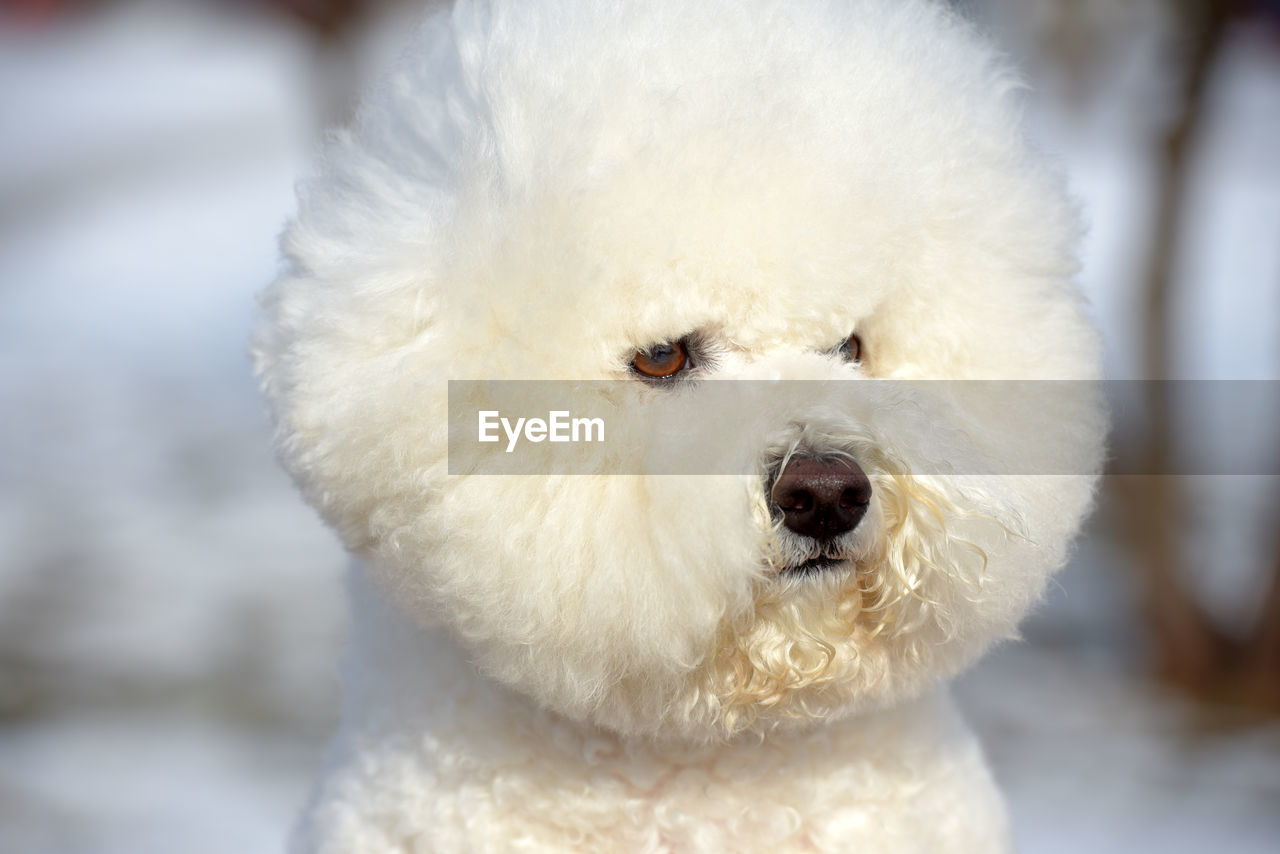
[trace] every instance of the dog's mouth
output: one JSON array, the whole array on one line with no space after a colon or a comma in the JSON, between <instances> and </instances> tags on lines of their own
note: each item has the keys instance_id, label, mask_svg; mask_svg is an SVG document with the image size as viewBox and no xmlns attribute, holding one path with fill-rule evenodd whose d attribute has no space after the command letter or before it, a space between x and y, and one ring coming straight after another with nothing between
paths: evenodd
<instances>
[{"instance_id":1,"label":"dog's mouth","mask_svg":"<svg viewBox=\"0 0 1280 854\"><path fill-rule=\"evenodd\" d=\"M823 555L819 555L781 569L780 574L787 577L802 577L821 574L848 567L851 563L848 559Z\"/></svg>"}]
</instances>

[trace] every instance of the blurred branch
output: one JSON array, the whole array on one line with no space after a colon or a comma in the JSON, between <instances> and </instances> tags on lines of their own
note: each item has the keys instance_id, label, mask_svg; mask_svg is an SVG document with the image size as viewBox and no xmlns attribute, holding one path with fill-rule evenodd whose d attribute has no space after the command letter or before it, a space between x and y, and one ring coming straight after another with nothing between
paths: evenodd
<instances>
[{"instance_id":1,"label":"blurred branch","mask_svg":"<svg viewBox=\"0 0 1280 854\"><path fill-rule=\"evenodd\" d=\"M375 3L364 0L274 0L274 4L292 15L310 27L325 39L336 40L344 33L357 18L366 13Z\"/></svg>"},{"instance_id":2,"label":"blurred branch","mask_svg":"<svg viewBox=\"0 0 1280 854\"><path fill-rule=\"evenodd\" d=\"M1178 111L1163 140L1157 183L1156 218L1146 284L1145 345L1144 359L1145 375L1149 380L1164 380L1168 378L1171 295L1173 288L1173 269L1184 218L1184 199L1189 177L1189 155L1198 137L1203 120L1206 84L1210 71L1221 48L1226 22L1226 4L1220 0L1172 0L1181 12L1182 29L1191 39ZM1154 461L1167 462L1170 451L1169 408L1160 382L1150 384L1152 395L1150 411L1153 419L1149 452ZM1162 466L1147 471L1170 471Z\"/></svg>"},{"instance_id":3,"label":"blurred branch","mask_svg":"<svg viewBox=\"0 0 1280 854\"><path fill-rule=\"evenodd\" d=\"M1168 378L1173 295L1173 269L1185 217L1184 204L1190 169L1190 155L1203 123L1206 83L1221 46L1226 16L1224 5L1216 0L1175 0L1183 32L1191 38L1177 112L1162 141L1157 180L1156 216L1145 285L1144 342L1144 375L1153 382L1147 383L1147 424L1144 472L1172 472L1174 416L1163 380ZM1185 570L1171 520L1186 518L1181 480L1160 475L1134 480L1134 491L1128 504L1135 516L1135 532L1147 594L1148 617L1156 643L1157 669L1161 676L1191 689L1203 689L1213 678L1226 642L1184 586Z\"/></svg>"},{"instance_id":4,"label":"blurred branch","mask_svg":"<svg viewBox=\"0 0 1280 854\"><path fill-rule=\"evenodd\" d=\"M1180 541L1183 527L1176 522L1187 518L1184 478L1159 475L1123 479L1132 537L1146 590L1147 617L1154 642L1157 673L1164 679L1198 695L1271 708L1279 698L1276 675L1280 657L1280 568L1276 568L1270 595L1252 636L1242 643L1226 635L1215 624L1185 584L1189 575ZM1233 6L1226 0L1171 0L1185 44L1185 66L1177 109L1160 145L1155 206L1156 214L1145 283L1144 356L1147 396L1147 426L1143 471L1157 473L1174 471L1175 417L1165 382L1169 374L1173 318L1171 308L1176 302L1174 269L1187 218L1186 194L1196 145L1202 134L1209 76L1221 51Z\"/></svg>"},{"instance_id":5,"label":"blurred branch","mask_svg":"<svg viewBox=\"0 0 1280 854\"><path fill-rule=\"evenodd\" d=\"M1256 628L1244 651L1244 666L1247 682L1245 689L1250 697L1256 700L1255 705L1272 710L1280 710L1280 540L1275 543L1276 561L1272 570L1270 587L1257 618Z\"/></svg>"},{"instance_id":6,"label":"blurred branch","mask_svg":"<svg viewBox=\"0 0 1280 854\"><path fill-rule=\"evenodd\" d=\"M7 17L25 25L42 25L65 13L79 10L95 4L95 0L0 0L0 19Z\"/></svg>"}]
</instances>

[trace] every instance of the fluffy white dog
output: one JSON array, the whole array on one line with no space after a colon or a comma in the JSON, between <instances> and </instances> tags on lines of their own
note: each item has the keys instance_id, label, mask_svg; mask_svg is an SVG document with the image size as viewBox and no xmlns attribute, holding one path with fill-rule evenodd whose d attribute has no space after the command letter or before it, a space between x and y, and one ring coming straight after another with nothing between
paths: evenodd
<instances>
[{"instance_id":1,"label":"fluffy white dog","mask_svg":"<svg viewBox=\"0 0 1280 854\"><path fill-rule=\"evenodd\" d=\"M1014 76L973 30L941 4L922 0L466 0L426 21L409 51L332 143L283 242L291 266L268 291L255 356L276 417L282 458L306 495L360 560L352 574L353 627L341 728L295 844L300 852L988 852L1008 849L1007 821L977 744L949 703L943 682L1008 635L1058 566L1089 503L1101 452L1102 419L1089 394L1028 394L988 380L1092 380L1099 349L1073 285L1076 219L1059 183L1041 167L1019 133ZM483 411L487 386L446 380L571 380L572 393L608 408L608 451L579 447L581 473L493 474L506 441L450 457L450 423ZM711 442L732 466L658 476L645 462L686 428L662 431L664 406L736 386L777 389L762 405L745 404Z\"/></svg>"}]
</instances>

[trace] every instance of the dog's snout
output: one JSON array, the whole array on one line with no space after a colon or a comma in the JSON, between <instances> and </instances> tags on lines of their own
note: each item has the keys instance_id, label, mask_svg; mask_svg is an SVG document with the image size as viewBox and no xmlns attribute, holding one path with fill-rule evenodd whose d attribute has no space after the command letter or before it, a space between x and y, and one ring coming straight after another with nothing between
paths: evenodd
<instances>
[{"instance_id":1,"label":"dog's snout","mask_svg":"<svg viewBox=\"0 0 1280 854\"><path fill-rule=\"evenodd\" d=\"M825 460L802 456L793 456L778 476L771 491L771 501L781 513L785 526L794 532L820 541L832 539L855 529L866 513L872 492L870 480L857 464L847 459Z\"/></svg>"}]
</instances>

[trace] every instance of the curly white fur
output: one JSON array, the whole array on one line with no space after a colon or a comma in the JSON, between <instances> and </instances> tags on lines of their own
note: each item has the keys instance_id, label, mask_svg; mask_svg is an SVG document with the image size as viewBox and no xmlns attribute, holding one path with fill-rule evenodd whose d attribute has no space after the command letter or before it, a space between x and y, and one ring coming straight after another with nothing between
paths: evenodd
<instances>
[{"instance_id":1,"label":"curly white fur","mask_svg":"<svg viewBox=\"0 0 1280 854\"><path fill-rule=\"evenodd\" d=\"M291 267L267 292L254 354L278 423L280 455L303 491L361 560L352 575L354 627L342 728L295 845L299 851L998 851L1007 844L1003 813L976 746L938 687L1014 628L1059 565L1089 503L1104 421L1087 390L1032 396L988 380L1093 380L1098 348L1073 284L1076 219L1057 180L1042 168L1017 131L1016 79L961 19L931 0L497 0L460 3L426 22L406 55L331 144L283 241ZM730 404L719 452L738 475L480 475L483 453L449 475L449 409L481 401L448 398L446 379L616 380L606 399L620 440L584 459L634 472L681 442L663 431L673 407L714 401L720 380L776 384L765 405ZM854 459L872 481L869 512L856 529L822 545L786 529L769 501L769 480L794 453ZM706 352L700 381L669 391L638 382L626 367L636 349L695 334ZM821 552L839 565L809 576L781 571ZM841 360L834 347L856 330L866 350L860 363Z\"/></svg>"}]
</instances>

